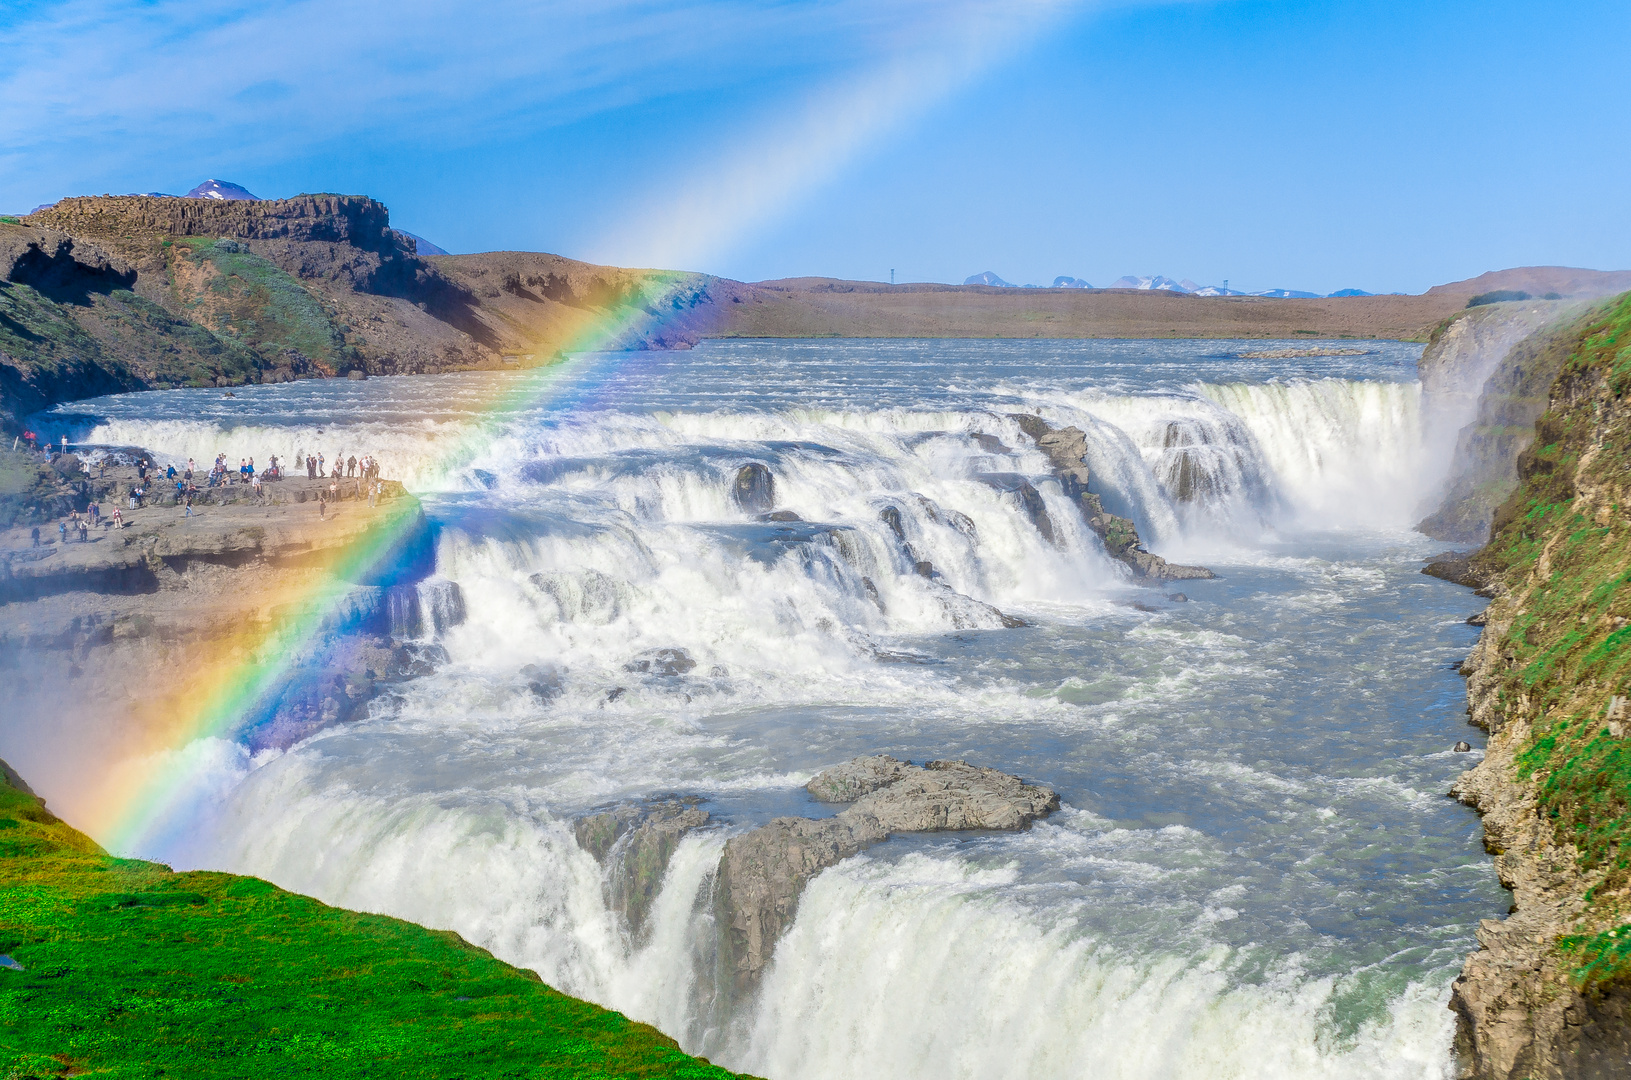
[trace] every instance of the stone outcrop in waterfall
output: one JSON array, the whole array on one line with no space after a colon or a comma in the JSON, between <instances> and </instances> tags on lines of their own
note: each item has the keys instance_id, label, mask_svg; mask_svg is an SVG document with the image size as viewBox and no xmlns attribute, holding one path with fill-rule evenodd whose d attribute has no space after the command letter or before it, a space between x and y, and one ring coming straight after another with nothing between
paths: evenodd
<instances>
[{"instance_id":1,"label":"stone outcrop in waterfall","mask_svg":"<svg viewBox=\"0 0 1631 1080\"><path fill-rule=\"evenodd\" d=\"M1485 759L1456 782L1453 793L1484 816L1485 844L1515 902L1508 919L1483 921L1478 932L1480 950L1469 958L1452 991L1464 1077L1480 1080L1582 1080L1626 1076L1631 1059L1631 744L1627 742L1627 648L1631 648L1631 540L1624 509L1631 495L1631 293L1578 318L1567 336L1554 339L1560 356L1529 446L1518 457L1514 490L1494 514L1492 540L1459 576L1496 598L1485 613L1485 630L1465 664L1472 722L1491 733Z\"/></svg>"},{"instance_id":2,"label":"stone outcrop in waterfall","mask_svg":"<svg viewBox=\"0 0 1631 1080\"><path fill-rule=\"evenodd\" d=\"M709 823L710 813L697 807L698 799L675 797L619 806L579 818L572 824L578 844L609 870L605 882L605 898L608 908L622 915L631 932L640 934L646 917L659 892L666 869L680 840L691 831Z\"/></svg>"},{"instance_id":3,"label":"stone outcrop in waterfall","mask_svg":"<svg viewBox=\"0 0 1631 1080\"><path fill-rule=\"evenodd\" d=\"M817 775L806 787L820 801L853 803L834 817L822 819L784 817L729 841L720 862L715 890L722 976L736 992L750 989L770 959L773 946L792 921L804 886L820 871L896 833L975 829L1017 830L1058 808L1059 798L1051 788L1025 783L1017 777L958 761L938 761L919 766L883 755L858 758Z\"/></svg>"},{"instance_id":4,"label":"stone outcrop in waterfall","mask_svg":"<svg viewBox=\"0 0 1631 1080\"><path fill-rule=\"evenodd\" d=\"M761 463L754 462L743 466L738 470L732 485L732 497L737 506L744 511L751 514L769 513L775 505L775 484L774 477L769 468Z\"/></svg>"},{"instance_id":5,"label":"stone outcrop in waterfall","mask_svg":"<svg viewBox=\"0 0 1631 1080\"><path fill-rule=\"evenodd\" d=\"M1085 462L1086 438L1082 431L1074 427L1056 429L1036 415L1011 413L1010 418L1035 442L1046 457L1065 494L1080 510L1090 529L1100 537L1108 554L1130 568L1137 577L1152 582L1214 578L1214 574L1206 568L1170 563L1145 549L1132 520L1106 512L1098 495L1089 490L1090 471ZM1052 523L1043 535L1052 540ZM1034 502L1041 508L1040 496Z\"/></svg>"}]
</instances>

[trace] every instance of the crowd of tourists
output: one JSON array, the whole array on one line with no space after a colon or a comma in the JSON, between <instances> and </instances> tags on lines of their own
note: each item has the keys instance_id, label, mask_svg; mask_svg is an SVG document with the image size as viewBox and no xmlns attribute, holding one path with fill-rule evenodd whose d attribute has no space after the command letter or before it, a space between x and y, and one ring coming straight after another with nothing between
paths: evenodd
<instances>
[{"instance_id":1,"label":"crowd of tourists","mask_svg":"<svg viewBox=\"0 0 1631 1080\"><path fill-rule=\"evenodd\" d=\"M285 479L285 465L276 454L268 458L265 468L258 468L253 457L240 458L237 469L230 467L225 453L217 454L206 472L190 457L183 468L172 462L160 471L147 457L139 457L135 462L136 478L124 495L129 511L147 507L154 484L174 488L176 504L187 518L194 516L193 503L202 490L239 485L251 486L257 496L265 497L263 483ZM343 497L339 481L346 479L356 480L355 497L367 496L368 506L376 506L382 490L380 462L371 455L335 454L331 464L324 454L309 455L297 450L293 465L296 475L304 468L308 479L327 479L331 482L317 491L319 516L326 517L329 503ZM75 510L57 524L59 542L88 542L92 528L124 529L125 515L117 505L108 516L96 500L88 500L84 511ZM53 462L69 452L67 436L62 437L59 448L30 430L14 440L14 449L47 454ZM116 455L101 454L94 465L94 476L104 478L110 462L129 461ZM44 546L40 526L30 529L33 547ZM87 481L93 476L93 464L82 458L79 466Z\"/></svg>"}]
</instances>

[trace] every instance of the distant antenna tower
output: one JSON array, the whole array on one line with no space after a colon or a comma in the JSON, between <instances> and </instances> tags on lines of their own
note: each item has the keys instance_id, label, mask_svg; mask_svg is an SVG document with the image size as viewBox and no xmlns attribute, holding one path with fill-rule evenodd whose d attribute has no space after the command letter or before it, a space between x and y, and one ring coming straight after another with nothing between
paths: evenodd
<instances>
[{"instance_id":1,"label":"distant antenna tower","mask_svg":"<svg viewBox=\"0 0 1631 1080\"><path fill-rule=\"evenodd\" d=\"M895 285L895 270L892 268L890 272L891 276L890 281L891 285Z\"/></svg>"},{"instance_id":2,"label":"distant antenna tower","mask_svg":"<svg viewBox=\"0 0 1631 1080\"><path fill-rule=\"evenodd\" d=\"M1224 279L1223 284L1223 288L1228 291L1229 288L1229 279Z\"/></svg>"}]
</instances>

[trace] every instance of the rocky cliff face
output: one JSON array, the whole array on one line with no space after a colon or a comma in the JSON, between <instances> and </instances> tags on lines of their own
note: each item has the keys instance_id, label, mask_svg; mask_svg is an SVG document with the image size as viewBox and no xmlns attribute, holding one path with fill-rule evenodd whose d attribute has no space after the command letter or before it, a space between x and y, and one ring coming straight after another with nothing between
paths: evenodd
<instances>
[{"instance_id":1,"label":"rocky cliff face","mask_svg":"<svg viewBox=\"0 0 1631 1080\"><path fill-rule=\"evenodd\" d=\"M352 370L389 374L546 365L563 352L592 348L687 348L721 323L721 313L746 288L702 275L597 267L550 255L515 253L420 258L413 238L390 227L388 209L370 198L337 195L306 195L284 200L181 199L140 196L70 198L36 212L21 225L0 226L0 383L10 414L0 420L11 431L27 413L56 402L127 389L180 385L224 385L336 375Z\"/></svg>"},{"instance_id":2,"label":"rocky cliff face","mask_svg":"<svg viewBox=\"0 0 1631 1080\"><path fill-rule=\"evenodd\" d=\"M324 482L299 477L267 484L260 497L247 484L203 491L186 519L163 493L136 511L122 505L137 476L129 467L79 481L71 495L74 510L95 498L107 515L119 505L128 527L91 527L88 538L62 540L49 524L36 548L26 526L0 534L0 677L6 688L6 709L0 709L0 735L27 758L18 764L57 781L74 760L89 769L168 744L223 666L268 674L263 691L242 714L240 734L253 747L284 746L322 727L350 719L405 678L426 673L442 656L423 631L462 619L458 595L430 595L416 584L429 573L434 561L419 505L395 483L386 483L379 505L371 507L354 482L331 494ZM380 547L379 571L339 573L345 551ZM263 646L297 630L302 644L296 657ZM95 794L82 778L63 787ZM319 488L328 500L319 510Z\"/></svg>"},{"instance_id":3,"label":"rocky cliff face","mask_svg":"<svg viewBox=\"0 0 1631 1080\"><path fill-rule=\"evenodd\" d=\"M132 291L138 274L134 265L90 241L57 230L0 224L0 432L16 433L26 415L60 401L183 382L195 383L226 376L240 382L255 372L257 358L249 348L169 312Z\"/></svg>"},{"instance_id":4,"label":"rocky cliff face","mask_svg":"<svg viewBox=\"0 0 1631 1080\"><path fill-rule=\"evenodd\" d=\"M1631 746L1626 703L1631 684L1631 534L1624 511L1631 498L1631 301L1630 294L1596 310L1556 344L1561 358L1531 445L1517 460L1517 487L1494 515L1492 542L1471 560L1471 572L1494 598L1481 640L1465 664L1472 721L1492 733L1486 758L1456 783L1455 794L1483 814L1487 844L1504 883L1514 891L1514 912L1504 921L1487 920L1453 993L1465 1076L1486 1080L1624 1077L1631 1071Z\"/></svg>"}]
</instances>

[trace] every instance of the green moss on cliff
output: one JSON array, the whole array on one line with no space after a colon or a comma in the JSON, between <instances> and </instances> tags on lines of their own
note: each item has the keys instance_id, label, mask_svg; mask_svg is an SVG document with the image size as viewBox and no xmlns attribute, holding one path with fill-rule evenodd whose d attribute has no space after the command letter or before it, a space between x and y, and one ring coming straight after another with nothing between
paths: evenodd
<instances>
[{"instance_id":1,"label":"green moss on cliff","mask_svg":"<svg viewBox=\"0 0 1631 1080\"><path fill-rule=\"evenodd\" d=\"M22 971L0 968L0 1073L9 1078L90 1075L117 1077L184 1076L674 1078L728 1080L732 1074L679 1051L673 1041L645 1024L566 996L457 937L390 918L336 909L254 878L217 873L176 873L158 864L109 857L86 837L53 817L36 798L6 782L0 762L0 950L24 966Z\"/></svg>"},{"instance_id":2,"label":"green moss on cliff","mask_svg":"<svg viewBox=\"0 0 1631 1080\"><path fill-rule=\"evenodd\" d=\"M1631 520L1631 406L1622 399L1631 386L1631 293L1598 311L1580 330L1552 386L1548 407L1537 422L1534 447L1519 457L1520 485L1496 514L1493 539L1475 561L1483 576L1500 580L1522 596L1521 611L1499 646L1505 669L1498 691L1499 701L1532 717L1530 736L1518 753L1519 777L1533 783L1539 813L1578 854L1580 868L1592 878L1585 924L1608 928L1563 939L1583 988L1631 983L1631 926L1618 926L1631 912L1631 717L1608 716L1615 696L1631 696Z\"/></svg>"},{"instance_id":3,"label":"green moss on cliff","mask_svg":"<svg viewBox=\"0 0 1631 1080\"><path fill-rule=\"evenodd\" d=\"M263 365L253 350L170 313L132 291L120 289L60 300L23 283L0 282L0 352L10 358L0 362L16 374L2 378L7 396L25 413L57 401L154 386L205 385L222 375L239 382L251 376Z\"/></svg>"},{"instance_id":4,"label":"green moss on cliff","mask_svg":"<svg viewBox=\"0 0 1631 1080\"><path fill-rule=\"evenodd\" d=\"M172 265L172 279L182 311L193 320L246 345L260 355L268 365L316 363L317 369L332 372L347 358L343 336L323 304L293 276L234 241L203 238L177 238L171 245L172 258L190 260L199 272L198 288L183 287Z\"/></svg>"}]
</instances>

